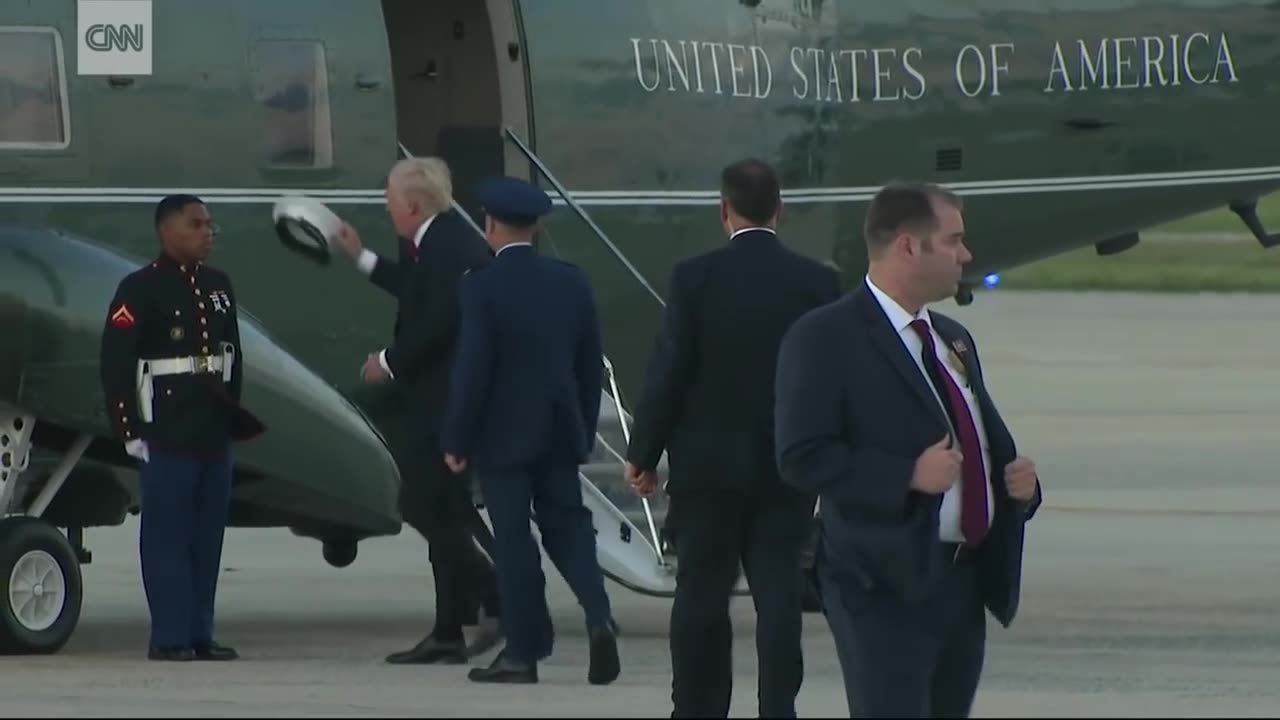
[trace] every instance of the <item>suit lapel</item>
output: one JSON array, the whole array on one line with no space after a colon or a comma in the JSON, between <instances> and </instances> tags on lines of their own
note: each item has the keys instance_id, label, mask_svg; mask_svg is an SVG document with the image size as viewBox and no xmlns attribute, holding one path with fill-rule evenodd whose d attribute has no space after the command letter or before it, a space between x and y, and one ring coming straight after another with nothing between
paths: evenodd
<instances>
[{"instance_id":1,"label":"suit lapel","mask_svg":"<svg viewBox=\"0 0 1280 720\"><path fill-rule=\"evenodd\" d=\"M945 413L916 362L910 355L898 334L868 288L863 283L854 294L854 300L867 324L870 336L875 346L881 351L942 426L949 429L950 424Z\"/></svg>"}]
</instances>

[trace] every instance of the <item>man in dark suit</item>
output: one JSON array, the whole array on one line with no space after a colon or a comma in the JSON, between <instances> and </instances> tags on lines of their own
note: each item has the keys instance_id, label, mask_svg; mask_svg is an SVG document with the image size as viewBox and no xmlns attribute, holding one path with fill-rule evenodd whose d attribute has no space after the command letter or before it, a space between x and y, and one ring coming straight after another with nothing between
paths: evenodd
<instances>
[{"instance_id":1,"label":"man in dark suit","mask_svg":"<svg viewBox=\"0 0 1280 720\"><path fill-rule=\"evenodd\" d=\"M106 313L100 350L100 369L103 392L116 437L139 463L142 513L139 548L144 587L152 621L148 657L157 661L237 660L238 652L214 641L215 601L222 549L231 497L234 459L233 444L256 437L267 429L241 402L244 351L240 339L238 305L229 275L207 264L216 228L203 201L189 194L163 197L155 209L154 224L163 248L150 264L122 278Z\"/></svg>"},{"instance_id":2,"label":"man in dark suit","mask_svg":"<svg viewBox=\"0 0 1280 720\"><path fill-rule=\"evenodd\" d=\"M805 312L838 299L840 288L836 271L785 248L775 232L782 208L779 184L773 169L759 160L745 160L726 167L722 174L721 220L729 241L725 246L678 263L672 272L664 326L656 340L627 453L627 480L643 495L657 490L656 467L665 448L669 455L669 511L666 526L674 544L678 565L670 633L673 674L674 717L728 716L732 692L732 632L728 605L742 567L745 571L758 614L759 710L762 717L795 717L795 699L804 677L801 642L803 585L802 554L813 518L814 496L786 485L779 478L773 452L773 386L777 353L784 332Z\"/></svg>"},{"instance_id":3,"label":"man in dark suit","mask_svg":"<svg viewBox=\"0 0 1280 720\"><path fill-rule=\"evenodd\" d=\"M620 672L609 601L598 561L591 513L583 504L578 469L594 446L603 378L602 345L589 277L572 264L540 256L531 244L539 218L552 208L547 194L515 178L497 178L481 183L478 195L485 209L487 240L496 253L493 263L464 277L460 291L462 321L443 438L446 462L457 471L475 467L494 532L506 646L489 667L472 669L469 677L476 682L537 683L537 662L551 654L554 634L547 604L540 555L530 533L531 507L546 551L585 610L590 650L588 681L593 684L611 683Z\"/></svg>"},{"instance_id":4,"label":"man in dark suit","mask_svg":"<svg viewBox=\"0 0 1280 720\"><path fill-rule=\"evenodd\" d=\"M1013 621L1019 602L1024 526L1042 502L1034 463L1020 455L986 387L974 339L960 323L925 306L954 295L970 254L965 245L961 200L938 186L894 183L881 190L867 210L864 229L871 266L863 284L838 302L806 314L789 331L780 351L776 387L777 460L785 481L819 496L822 534L817 563L826 612L842 665L850 713L856 717L955 717L969 714L983 667L986 627L984 607L1005 627Z\"/></svg>"},{"instance_id":5,"label":"man in dark suit","mask_svg":"<svg viewBox=\"0 0 1280 720\"><path fill-rule=\"evenodd\" d=\"M496 630L478 638L468 650L463 631L478 603L493 617L499 608L495 573L474 542L473 533L481 525L467 482L454 476L443 463L438 439L447 400L449 368L458 331L456 287L462 274L482 267L491 260L487 246L452 207L452 187L448 167L437 158L405 159L393 167L388 178L387 207L400 241L398 261L380 257L365 248L355 230L345 224L337 239L371 281L399 301L391 347L369 356L361 374L367 383L394 382L393 399L402 406L403 420L389 433L402 478L400 507L403 518L428 541L436 593L436 616L433 631L414 647L386 658L391 663L464 663L469 655L484 651L498 640Z\"/></svg>"}]
</instances>

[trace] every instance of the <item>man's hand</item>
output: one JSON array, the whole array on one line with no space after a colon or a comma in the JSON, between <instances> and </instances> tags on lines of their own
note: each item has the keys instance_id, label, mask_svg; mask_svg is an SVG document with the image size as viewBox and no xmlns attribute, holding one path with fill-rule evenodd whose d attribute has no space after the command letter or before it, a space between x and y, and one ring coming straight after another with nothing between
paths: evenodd
<instances>
[{"instance_id":1,"label":"man's hand","mask_svg":"<svg viewBox=\"0 0 1280 720\"><path fill-rule=\"evenodd\" d=\"M656 472L651 470L641 470L632 463L626 462L624 475L627 482L637 494L643 497L651 496L658 488L658 477Z\"/></svg>"},{"instance_id":2,"label":"man's hand","mask_svg":"<svg viewBox=\"0 0 1280 720\"><path fill-rule=\"evenodd\" d=\"M349 224L344 221L337 234L336 238L339 244L352 260L356 260L360 255L364 248L358 232Z\"/></svg>"},{"instance_id":3,"label":"man's hand","mask_svg":"<svg viewBox=\"0 0 1280 720\"><path fill-rule=\"evenodd\" d=\"M944 435L940 441L926 449L917 460L911 486L915 490L932 495L945 493L960 479L963 457L959 451L950 447L951 443L950 435Z\"/></svg>"},{"instance_id":4,"label":"man's hand","mask_svg":"<svg viewBox=\"0 0 1280 720\"><path fill-rule=\"evenodd\" d=\"M460 474L465 471L468 464L466 458L459 458L447 452L444 457L446 465L456 474Z\"/></svg>"},{"instance_id":5,"label":"man's hand","mask_svg":"<svg viewBox=\"0 0 1280 720\"><path fill-rule=\"evenodd\" d=\"M379 383L385 381L388 377L387 373L382 367L377 353L372 353L368 357L361 371L361 376L362 380L368 383Z\"/></svg>"},{"instance_id":6,"label":"man's hand","mask_svg":"<svg viewBox=\"0 0 1280 720\"><path fill-rule=\"evenodd\" d=\"M1018 457L1005 467L1004 473L1006 486L1010 497L1018 501L1029 502L1034 498L1037 484L1037 474L1035 465L1030 459L1023 457Z\"/></svg>"}]
</instances>

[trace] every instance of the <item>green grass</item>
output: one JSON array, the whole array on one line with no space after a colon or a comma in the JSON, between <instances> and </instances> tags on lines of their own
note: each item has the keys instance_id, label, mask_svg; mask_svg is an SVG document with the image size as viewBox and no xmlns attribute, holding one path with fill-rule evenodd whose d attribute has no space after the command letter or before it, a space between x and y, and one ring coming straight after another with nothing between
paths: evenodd
<instances>
[{"instance_id":1,"label":"green grass","mask_svg":"<svg viewBox=\"0 0 1280 720\"><path fill-rule=\"evenodd\" d=\"M1145 231L1143 240L1133 249L1116 256L1099 257L1092 246L1014 269L1001 275L1001 287L1024 289L1124 290L1178 292L1280 292L1280 247L1266 250L1252 237L1237 216L1224 208ZM1265 227L1273 233L1280 233L1280 196L1272 195L1259 202L1258 213ZM1225 239L1220 236L1242 234L1240 238ZM1183 237L1161 237L1173 234Z\"/></svg>"}]
</instances>

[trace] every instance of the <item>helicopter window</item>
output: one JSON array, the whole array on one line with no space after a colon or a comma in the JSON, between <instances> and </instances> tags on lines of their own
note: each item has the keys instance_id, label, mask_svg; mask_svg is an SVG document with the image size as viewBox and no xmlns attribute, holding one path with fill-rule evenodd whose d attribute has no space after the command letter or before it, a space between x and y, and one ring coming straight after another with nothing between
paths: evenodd
<instances>
[{"instance_id":1,"label":"helicopter window","mask_svg":"<svg viewBox=\"0 0 1280 720\"><path fill-rule=\"evenodd\" d=\"M333 144L329 96L329 77L323 44L311 41L274 40L255 43L252 54L254 98L262 105L264 122L262 150L266 164L275 167L304 168L329 168L333 162Z\"/></svg>"},{"instance_id":2,"label":"helicopter window","mask_svg":"<svg viewBox=\"0 0 1280 720\"><path fill-rule=\"evenodd\" d=\"M60 37L55 28L0 27L0 149L63 149L69 144L69 124L67 113L64 59Z\"/></svg>"}]
</instances>

